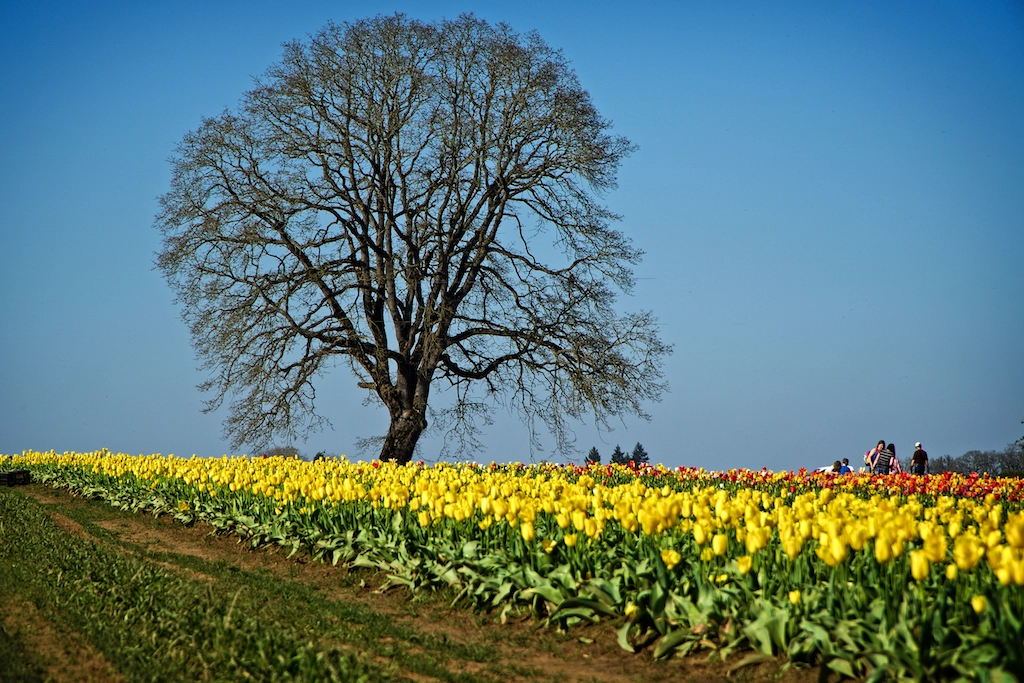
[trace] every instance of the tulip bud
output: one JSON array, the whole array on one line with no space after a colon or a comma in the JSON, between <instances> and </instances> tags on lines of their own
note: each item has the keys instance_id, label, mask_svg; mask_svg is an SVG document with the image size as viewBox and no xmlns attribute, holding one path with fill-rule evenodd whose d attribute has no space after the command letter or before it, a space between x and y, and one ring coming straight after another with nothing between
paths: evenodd
<instances>
[{"instance_id":1,"label":"tulip bud","mask_svg":"<svg viewBox=\"0 0 1024 683\"><path fill-rule=\"evenodd\" d=\"M924 580L928 575L930 571L930 563L925 552L920 550L915 550L910 553L911 574L915 580L920 581Z\"/></svg>"},{"instance_id":2,"label":"tulip bud","mask_svg":"<svg viewBox=\"0 0 1024 683\"><path fill-rule=\"evenodd\" d=\"M728 548L728 539L726 535L719 533L714 536L712 540L712 550L717 557L725 554Z\"/></svg>"}]
</instances>

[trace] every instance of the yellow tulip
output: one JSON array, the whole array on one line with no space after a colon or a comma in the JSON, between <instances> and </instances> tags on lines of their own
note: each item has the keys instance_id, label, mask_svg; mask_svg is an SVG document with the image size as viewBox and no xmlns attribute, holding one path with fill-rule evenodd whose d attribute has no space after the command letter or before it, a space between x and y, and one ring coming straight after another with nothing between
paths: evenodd
<instances>
[{"instance_id":1,"label":"yellow tulip","mask_svg":"<svg viewBox=\"0 0 1024 683\"><path fill-rule=\"evenodd\" d=\"M1005 529L1005 533L1007 541L1012 547L1019 549L1024 549L1024 512L1019 513L1014 513L1009 515Z\"/></svg>"},{"instance_id":2,"label":"yellow tulip","mask_svg":"<svg viewBox=\"0 0 1024 683\"><path fill-rule=\"evenodd\" d=\"M949 522L948 529L948 533L951 538L956 538L960 534L962 527L961 521L959 518L955 518Z\"/></svg>"},{"instance_id":3,"label":"yellow tulip","mask_svg":"<svg viewBox=\"0 0 1024 683\"><path fill-rule=\"evenodd\" d=\"M728 551L728 539L725 534L719 533L714 536L712 540L712 549L715 556L722 556Z\"/></svg>"},{"instance_id":4,"label":"yellow tulip","mask_svg":"<svg viewBox=\"0 0 1024 683\"><path fill-rule=\"evenodd\" d=\"M930 563L927 554L921 550L915 550L910 553L911 574L916 581L921 581L928 577L930 570Z\"/></svg>"},{"instance_id":5,"label":"yellow tulip","mask_svg":"<svg viewBox=\"0 0 1024 683\"><path fill-rule=\"evenodd\" d=\"M930 562L939 562L944 560L947 555L947 544L945 536L940 532L933 532L925 541L923 549L927 557Z\"/></svg>"},{"instance_id":6,"label":"yellow tulip","mask_svg":"<svg viewBox=\"0 0 1024 683\"><path fill-rule=\"evenodd\" d=\"M999 580L999 586L1008 586L1015 579L1010 567L1005 564L995 569L995 578Z\"/></svg>"},{"instance_id":7,"label":"yellow tulip","mask_svg":"<svg viewBox=\"0 0 1024 683\"><path fill-rule=\"evenodd\" d=\"M752 557L749 555L744 555L737 559L738 568L741 574L746 575L750 570L752 566Z\"/></svg>"},{"instance_id":8,"label":"yellow tulip","mask_svg":"<svg viewBox=\"0 0 1024 683\"><path fill-rule=\"evenodd\" d=\"M975 612L979 614L986 611L988 605L987 598L983 595L976 595L971 600L971 605Z\"/></svg>"},{"instance_id":9,"label":"yellow tulip","mask_svg":"<svg viewBox=\"0 0 1024 683\"><path fill-rule=\"evenodd\" d=\"M835 560L835 564L840 564L845 561L848 555L848 550L847 546L840 536L836 535L831 538L829 549Z\"/></svg>"},{"instance_id":10,"label":"yellow tulip","mask_svg":"<svg viewBox=\"0 0 1024 683\"><path fill-rule=\"evenodd\" d=\"M528 521L523 521L520 525L520 532L522 536L525 541L530 542L534 540L535 536L535 532L534 527L532 523Z\"/></svg>"},{"instance_id":11,"label":"yellow tulip","mask_svg":"<svg viewBox=\"0 0 1024 683\"><path fill-rule=\"evenodd\" d=\"M577 531L584 531L587 518L587 514L585 511L577 509L572 512L571 516L573 525Z\"/></svg>"},{"instance_id":12,"label":"yellow tulip","mask_svg":"<svg viewBox=\"0 0 1024 683\"><path fill-rule=\"evenodd\" d=\"M892 559L891 546L883 539L876 539L874 546L875 550L875 556L878 563L882 564L886 564Z\"/></svg>"},{"instance_id":13,"label":"yellow tulip","mask_svg":"<svg viewBox=\"0 0 1024 683\"><path fill-rule=\"evenodd\" d=\"M801 598L801 592L798 590L793 590L788 593L789 600L791 604L796 605L800 602Z\"/></svg>"},{"instance_id":14,"label":"yellow tulip","mask_svg":"<svg viewBox=\"0 0 1024 683\"><path fill-rule=\"evenodd\" d=\"M947 564L945 573L948 580L952 581L956 579L958 572L957 564L951 563Z\"/></svg>"},{"instance_id":15,"label":"yellow tulip","mask_svg":"<svg viewBox=\"0 0 1024 683\"><path fill-rule=\"evenodd\" d=\"M672 569L681 559L681 554L674 549L663 549L660 554L661 558L668 569Z\"/></svg>"},{"instance_id":16,"label":"yellow tulip","mask_svg":"<svg viewBox=\"0 0 1024 683\"><path fill-rule=\"evenodd\" d=\"M955 539L953 554L954 560L959 570L966 571L973 569L984 554L984 547L979 539L971 534L962 534Z\"/></svg>"}]
</instances>

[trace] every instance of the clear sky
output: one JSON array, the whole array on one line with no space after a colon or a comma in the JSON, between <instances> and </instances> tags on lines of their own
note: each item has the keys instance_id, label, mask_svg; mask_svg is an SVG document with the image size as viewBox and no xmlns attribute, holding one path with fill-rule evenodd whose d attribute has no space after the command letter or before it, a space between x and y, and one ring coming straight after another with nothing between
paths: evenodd
<instances>
[{"instance_id":1,"label":"clear sky","mask_svg":"<svg viewBox=\"0 0 1024 683\"><path fill-rule=\"evenodd\" d=\"M429 21L466 12L538 33L567 56L600 111L640 149L625 161L608 205L625 217L620 226L646 254L634 295L620 300L623 310L653 309L674 352L665 368L671 389L646 422L631 418L608 435L579 424L578 444L583 452L596 445L606 461L615 443L629 451L639 440L654 460L670 465L796 469L859 456L880 437L894 442L905 458L919 439L932 456L1002 448L1024 434L1024 46L1024 5L1017 1L797 2L265 2L67 2L8 0L0 11L0 454L41 449L218 455L231 452L220 430L224 414L203 414L196 360L171 292L152 264L161 241L152 226L158 196L168 189L170 154L186 132L231 106L280 55L282 42L304 38L326 24L398 11ZM321 383L321 407L335 427L296 446L359 458L354 442L386 429L385 409L365 407L351 377L341 369ZM530 460L523 427L503 416L485 434L480 461ZM426 439L421 456L434 460L438 442Z\"/></svg>"}]
</instances>

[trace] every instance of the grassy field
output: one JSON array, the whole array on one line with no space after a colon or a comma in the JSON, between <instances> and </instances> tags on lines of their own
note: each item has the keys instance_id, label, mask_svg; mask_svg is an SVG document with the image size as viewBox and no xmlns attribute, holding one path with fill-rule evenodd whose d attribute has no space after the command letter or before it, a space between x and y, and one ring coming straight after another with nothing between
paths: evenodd
<instances>
[{"instance_id":1,"label":"grassy field","mask_svg":"<svg viewBox=\"0 0 1024 683\"><path fill-rule=\"evenodd\" d=\"M377 590L386 577L367 570L350 570L266 551L250 551L230 536L217 536L204 524L186 527L170 519L127 512L37 484L0 489L0 681L338 680L343 681L721 681L729 675L737 681L818 681L819 670L782 668L775 660L729 672L730 663L707 663L701 656L655 662L648 653L628 654L616 645L615 625L607 622L559 632L522 615L501 622L496 613L477 613L449 604L452 596L439 593L414 595L403 589Z\"/></svg>"}]
</instances>

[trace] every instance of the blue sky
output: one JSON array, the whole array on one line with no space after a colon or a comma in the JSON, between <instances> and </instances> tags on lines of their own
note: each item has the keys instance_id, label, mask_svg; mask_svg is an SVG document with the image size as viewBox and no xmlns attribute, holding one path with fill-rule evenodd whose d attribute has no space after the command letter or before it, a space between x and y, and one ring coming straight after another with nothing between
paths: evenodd
<instances>
[{"instance_id":1,"label":"blue sky","mask_svg":"<svg viewBox=\"0 0 1024 683\"><path fill-rule=\"evenodd\" d=\"M568 57L601 113L640 148L624 163L608 205L625 217L619 227L646 253L635 292L619 302L624 310L653 309L675 351L664 368L672 390L650 408L651 422L629 419L608 435L580 423L577 444L603 453L641 441L654 460L670 465L795 469L858 456L881 437L894 442L905 458L919 439L932 456L1003 447L1024 433L1024 8L1019 2L802 2L558 3L402 2L14 2L0 7L0 254L0 454L41 449L218 455L231 452L220 431L224 413L203 414L196 359L169 289L152 263L161 242L151 223L170 176L168 158L184 134L236 102L256 77L281 56L281 43L307 36L326 24L399 11L427 21L471 12L539 34ZM339 369L321 385L321 407L335 427L296 446L359 457L353 443L386 429L386 411L365 406L352 378ZM530 460L524 429L512 417L498 416L478 460ZM437 440L423 441L422 457L436 457Z\"/></svg>"}]
</instances>

